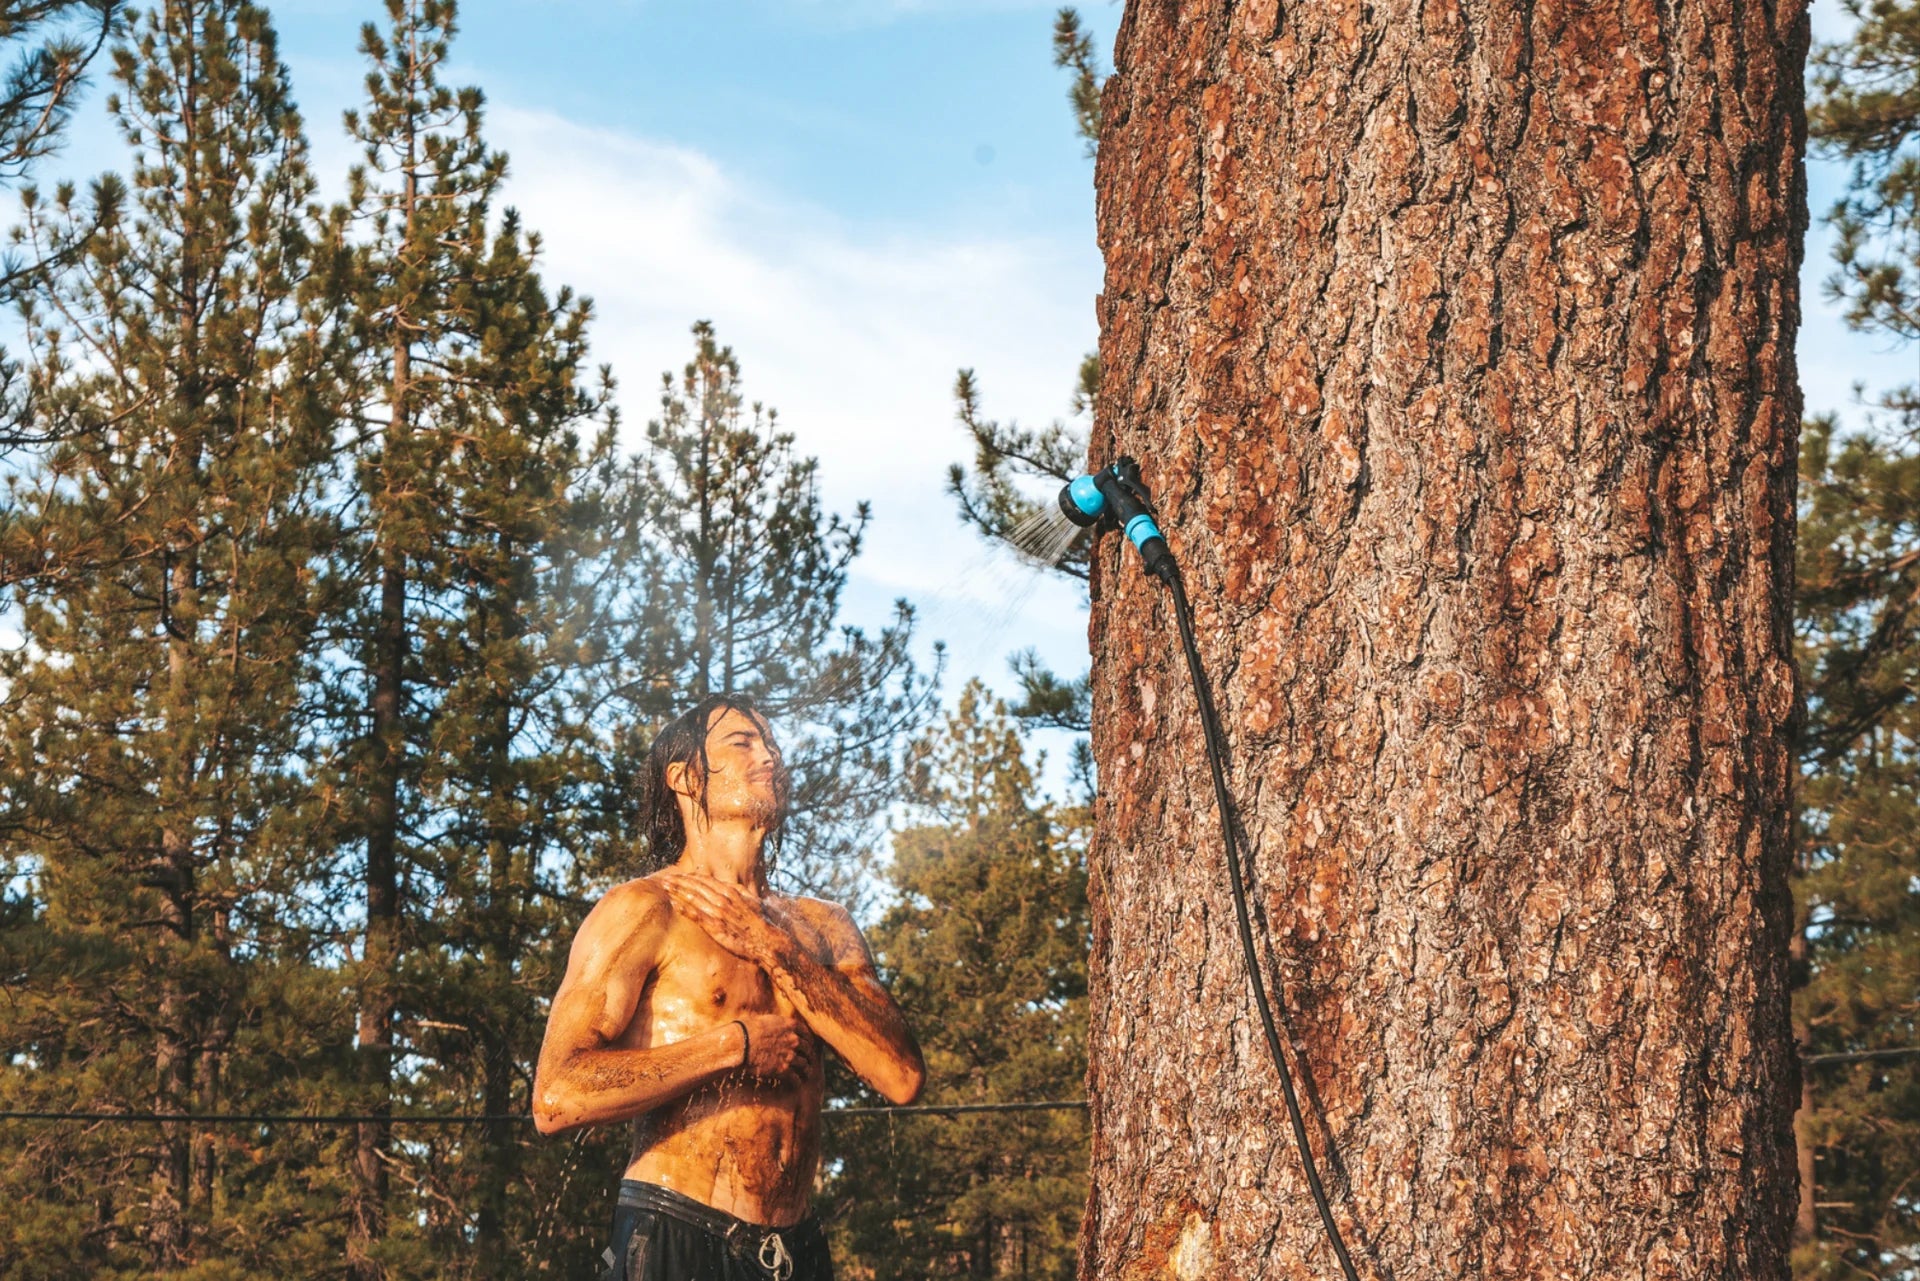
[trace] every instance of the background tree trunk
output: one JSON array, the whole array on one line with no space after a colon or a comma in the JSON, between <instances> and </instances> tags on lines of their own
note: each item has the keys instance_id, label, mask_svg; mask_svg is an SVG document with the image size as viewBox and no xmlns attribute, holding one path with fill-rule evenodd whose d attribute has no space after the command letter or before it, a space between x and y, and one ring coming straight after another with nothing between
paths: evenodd
<instances>
[{"instance_id":1,"label":"background tree trunk","mask_svg":"<svg viewBox=\"0 0 1920 1281\"><path fill-rule=\"evenodd\" d=\"M1228 736L1266 964L1307 1077L1313 1138L1363 1275L1386 1277L1783 1277L1795 1205L1795 1069L1787 1000L1789 631L1798 387L1792 352L1804 207L1802 87L1808 25L1800 3L1294 5L1134 0L1122 21L1098 154L1103 389L1092 453L1139 456L1186 574ZM1301 1177L1237 952L1201 738L1165 595L1109 537L1093 564L1094 742L1101 782L1093 872L1093 1190L1081 1245L1083 1277L1321 1277L1338 1275Z\"/></svg>"}]
</instances>

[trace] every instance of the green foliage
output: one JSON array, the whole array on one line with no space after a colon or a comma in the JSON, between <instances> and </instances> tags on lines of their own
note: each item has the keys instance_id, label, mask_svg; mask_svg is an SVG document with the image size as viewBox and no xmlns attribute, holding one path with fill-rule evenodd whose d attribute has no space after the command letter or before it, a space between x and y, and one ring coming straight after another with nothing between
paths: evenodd
<instances>
[{"instance_id":1,"label":"green foliage","mask_svg":"<svg viewBox=\"0 0 1920 1281\"><path fill-rule=\"evenodd\" d=\"M949 469L948 490L956 501L961 519L987 540L1010 548L1025 559L1033 559L1019 541L1020 533L1049 520L1060 488L1085 470L1086 442L1084 431L1056 421L1044 429L1033 430L983 417L973 371L961 370L954 389L961 421L975 441L975 469L970 473L957 463ZM1085 734L1091 726L1088 675L1063 680L1044 665L1031 650L1012 657L1011 666L1024 696L1013 712L1026 721ZM1043 567L1084 584L1092 539L1083 531L1068 545L1060 559ZM1090 415L1097 382L1097 358L1089 356L1081 368L1081 390L1075 394L1076 411Z\"/></svg>"},{"instance_id":2,"label":"green foliage","mask_svg":"<svg viewBox=\"0 0 1920 1281\"><path fill-rule=\"evenodd\" d=\"M36 161L56 148L71 112L74 93L82 86L88 66L114 32L121 0L10 0L0 7L0 37L14 53L14 59L0 83L0 180L17 181Z\"/></svg>"},{"instance_id":3,"label":"green foliage","mask_svg":"<svg viewBox=\"0 0 1920 1281\"><path fill-rule=\"evenodd\" d=\"M1796 998L1796 1020L1806 1052L1818 1055L1920 1047L1920 706L1913 697L1920 688L1920 459L1909 422L1900 434L1838 436L1832 420L1809 422L1803 435L1798 640L1807 697L1799 804L1799 895L1803 926L1804 986ZM1920 1174L1920 1056L1811 1065L1812 1108L1800 1126L1815 1148L1816 1234L1796 1250L1796 1275L1825 1278L1880 1272L1882 1261L1920 1247L1920 1210L1910 1192Z\"/></svg>"},{"instance_id":4,"label":"green foliage","mask_svg":"<svg viewBox=\"0 0 1920 1281\"><path fill-rule=\"evenodd\" d=\"M14 58L0 82L0 185L25 180L38 160L57 149L89 67L118 27L120 0L18 0L0 5L0 42ZM12 235L15 248L0 264L0 300L15 301L21 290L50 272L72 264L99 228L97 221L64 219L40 224L37 253L23 254L17 249L26 237L17 228ZM17 363L0 353L0 461L8 449L49 443L48 427L24 401L24 379Z\"/></svg>"},{"instance_id":5,"label":"green foliage","mask_svg":"<svg viewBox=\"0 0 1920 1281\"><path fill-rule=\"evenodd\" d=\"M928 1063L925 1104L1078 1099L1084 1087L1088 915L1084 853L1087 813L1040 800L1019 733L1004 708L973 683L941 731L919 742L910 758L920 821L897 835L889 880L898 901L869 936L896 995L912 1017ZM1085 1199L1086 1118L1079 1112L1037 1112L836 1122L826 1192L843 1275L903 1280L931 1276L1066 1278L1073 1276L1075 1238Z\"/></svg>"},{"instance_id":6,"label":"green foliage","mask_svg":"<svg viewBox=\"0 0 1920 1281\"><path fill-rule=\"evenodd\" d=\"M1063 6L1057 13L1053 36L1054 61L1057 67L1071 70L1073 76L1069 90L1069 100L1073 108L1077 130L1085 141L1088 157L1094 156L1097 152L1101 123L1101 96L1105 77L1099 70L1091 38L1083 29L1077 9Z\"/></svg>"},{"instance_id":7,"label":"green foliage","mask_svg":"<svg viewBox=\"0 0 1920 1281\"><path fill-rule=\"evenodd\" d=\"M1920 451L1915 447L1920 408L1912 385L1887 391L1867 431L1844 436L1830 418L1807 423L1802 439L1797 639L1806 699L1798 806L1799 979L1794 1018L1803 1049L1815 1057L1920 1047L1920 760L1915 692L1920 689ZM1817 145L1852 164L1848 193L1828 215L1838 234L1830 293L1846 302L1851 325L1909 341L1920 337L1914 299L1920 236L1920 5L1910 0L1842 0L1855 25L1849 39L1817 49L1808 128ZM1883 1274L1887 1262L1920 1249L1920 1212L1912 1192L1920 1176L1920 1056L1815 1061L1798 1130L1814 1152L1813 1185L1804 1189L1795 1274L1812 1278Z\"/></svg>"},{"instance_id":8,"label":"green foliage","mask_svg":"<svg viewBox=\"0 0 1920 1281\"><path fill-rule=\"evenodd\" d=\"M971 475L958 463L949 468L948 491L956 500L963 523L973 526L984 537L1024 551L1016 540L1020 529L1036 519L1048 515L1061 487L1085 471L1086 443L1084 431L1057 420L1039 431L986 418L982 412L978 386L972 369L960 370L954 389L958 418L975 442L975 467ZM1084 534L1075 539L1059 562L1046 567L1085 582L1090 541ZM1090 411L1093 397L1085 384L1094 356L1082 368L1082 385L1074 404Z\"/></svg>"},{"instance_id":9,"label":"green foliage","mask_svg":"<svg viewBox=\"0 0 1920 1281\"><path fill-rule=\"evenodd\" d=\"M160 7L116 51L112 112L137 154L131 189L103 179L86 199L26 200L26 237L39 247L81 223L100 227L77 260L43 263L23 304L31 434L52 443L34 468L11 473L0 523L0 570L22 641L1 656L6 908L0 955L10 998L0 1007L0 1102L11 1108L210 1110L238 1097L259 1108L296 1107L328 1022L343 1015L337 994L280 961L320 947L298 891L316 875L313 823L322 808L302 753L303 688L328 590L313 566L336 532L324 495L329 440L324 353L309 341L295 295L311 264L300 215L313 190L301 131L263 12L228 0ZM9 1135L0 1184L27 1249L0 1249L0 1275L175 1275L224 1258L234 1273L287 1271L286 1243L332 1209L324 1175L308 1170L310 1137L166 1127L36 1130Z\"/></svg>"},{"instance_id":10,"label":"green foliage","mask_svg":"<svg viewBox=\"0 0 1920 1281\"><path fill-rule=\"evenodd\" d=\"M577 688L605 602L590 585L617 532L604 493L616 466L610 377L586 377L588 305L564 288L549 293L538 273L539 243L512 210L495 208L507 161L484 142L481 92L441 83L457 16L451 0L387 0L388 28L363 27L367 102L345 119L365 158L349 175L347 203L324 218L328 272L308 304L343 356L340 494L351 523L328 568L347 599L329 634L324 786L361 801L340 811L337 882L360 884L358 911L342 904L342 934L356 936L358 1028L344 1110L506 1115L520 1110L573 909L565 867L609 834L588 803L605 767ZM561 1188L564 1150L509 1122L470 1132L443 1128L397 1138L382 1124L358 1128L349 1252L359 1275L497 1275L513 1266L507 1243L536 1240L545 1227L523 1185Z\"/></svg>"},{"instance_id":11,"label":"green foliage","mask_svg":"<svg viewBox=\"0 0 1920 1281\"><path fill-rule=\"evenodd\" d=\"M1813 59L1814 92L1809 108L1809 135L1819 148L1853 165L1848 191L1827 216L1839 235L1834 254L1840 270L1828 283L1830 295L1848 303L1848 320L1857 328L1885 330L1907 340L1920 338L1915 272L1920 255L1920 151L1913 146L1920 120L1920 7L1911 0L1842 0L1842 9L1858 24L1849 40L1817 47Z\"/></svg>"},{"instance_id":12,"label":"green foliage","mask_svg":"<svg viewBox=\"0 0 1920 1281\"><path fill-rule=\"evenodd\" d=\"M640 865L626 787L646 730L706 688L751 691L780 717L801 784L790 880L850 881L898 788L899 745L931 705L932 681L913 667L909 609L874 636L840 625L840 595L864 525L822 513L811 459L738 395L738 365L703 326L686 379L671 382L641 458L619 457L609 375L587 369L588 304L541 281L539 240L496 201L507 163L483 139L480 93L439 82L457 16L446 0L388 0L386 27L364 29L368 100L346 123L365 153L340 207L317 208L302 131L264 12L234 0L181 0L155 7L116 52L115 115L136 155L130 177L23 199L25 396L0 521L0 616L20 638L0 655L0 1108L525 1116L533 1062L571 933L595 894ZM516 1122L403 1128L377 1120L356 1124L4 1126L0 1276L582 1276L595 1265L628 1135L618 1127L555 1143Z\"/></svg>"}]
</instances>

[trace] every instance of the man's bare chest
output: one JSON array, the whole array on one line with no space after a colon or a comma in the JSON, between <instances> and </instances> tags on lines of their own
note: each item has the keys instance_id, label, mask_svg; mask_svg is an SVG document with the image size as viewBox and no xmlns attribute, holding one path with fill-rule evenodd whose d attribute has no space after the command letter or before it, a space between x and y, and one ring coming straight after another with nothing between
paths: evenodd
<instances>
[{"instance_id":1,"label":"man's bare chest","mask_svg":"<svg viewBox=\"0 0 1920 1281\"><path fill-rule=\"evenodd\" d=\"M687 920L674 921L650 975L645 977L643 993L630 1026L616 1043L639 1048L673 1043L748 1014L795 1014L795 1009L764 969L717 944L701 929ZM817 941L796 930L802 945L814 951Z\"/></svg>"}]
</instances>

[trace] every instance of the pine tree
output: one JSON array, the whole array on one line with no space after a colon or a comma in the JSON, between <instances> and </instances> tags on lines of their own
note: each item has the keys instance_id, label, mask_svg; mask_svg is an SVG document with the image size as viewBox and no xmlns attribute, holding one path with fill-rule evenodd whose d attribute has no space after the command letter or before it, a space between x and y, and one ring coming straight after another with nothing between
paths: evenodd
<instances>
[{"instance_id":1,"label":"pine tree","mask_svg":"<svg viewBox=\"0 0 1920 1281\"><path fill-rule=\"evenodd\" d=\"M914 746L911 772L919 821L897 834L887 880L896 903L869 935L896 996L911 1014L928 1060L927 1104L1073 1100L1080 1095L1083 1074L1088 918L1083 840L1086 811L1042 801L1015 723L977 682L967 685L943 727ZM904 1280L928 1276L1072 1278L1074 1243L1086 1193L1087 1131L1083 1114L1063 1111L889 1120L846 1118L830 1132L828 1203L842 1269L848 1276Z\"/></svg>"},{"instance_id":2,"label":"pine tree","mask_svg":"<svg viewBox=\"0 0 1920 1281\"><path fill-rule=\"evenodd\" d=\"M0 6L0 51L14 56L0 83L0 184L13 185L27 179L37 161L57 150L90 66L117 29L122 0L15 0ZM38 268L53 265L15 256L0 264L0 298L6 298L33 279ZM6 413L0 420L0 448L36 442L22 421L26 412L21 405L0 398ZM84 223L62 229L67 233L58 245L43 246L51 258L70 260L98 227ZM19 392L16 367L0 365L0 396Z\"/></svg>"},{"instance_id":3,"label":"pine tree","mask_svg":"<svg viewBox=\"0 0 1920 1281\"><path fill-rule=\"evenodd\" d=\"M1913 146L1920 113L1920 8L1909 0L1842 0L1842 8L1856 25L1849 39L1817 48L1812 62L1815 91L1808 111L1810 136L1826 153L1853 166L1847 192L1826 215L1839 236L1833 252L1839 270L1829 282L1829 293L1848 304L1848 321L1857 329L1886 332L1908 342L1920 337L1920 279L1920 226L1914 219L1920 200L1920 153Z\"/></svg>"},{"instance_id":4,"label":"pine tree","mask_svg":"<svg viewBox=\"0 0 1920 1281\"><path fill-rule=\"evenodd\" d=\"M1909 1189L1920 1166L1920 881L1914 691L1920 675L1916 518L1920 518L1920 399L1911 384L1884 390L1866 432L1843 434L1830 417L1807 424L1801 458L1798 643L1806 696L1798 824L1795 1037L1809 1059L1796 1126L1801 1149L1795 1264L1798 1276L1842 1277L1915 1252L1920 1227ZM1856 329L1910 343L1920 336L1914 298L1920 239L1920 7L1909 0L1844 4L1855 25L1849 39L1817 49L1809 127L1817 146L1852 165L1847 192L1826 215L1838 234L1830 287Z\"/></svg>"},{"instance_id":5,"label":"pine tree","mask_svg":"<svg viewBox=\"0 0 1920 1281\"><path fill-rule=\"evenodd\" d=\"M115 31L121 6L119 0L18 0L0 7L0 53L14 56L0 83L0 186L25 181L37 161L57 149L90 66ZM73 259L98 227L90 222L64 226L60 242L43 246L44 262L13 252L0 262L0 300L9 300L41 270ZM20 370L13 361L0 354L0 461L11 448L50 443L37 435L29 420L32 411L20 401L24 388Z\"/></svg>"},{"instance_id":6,"label":"pine tree","mask_svg":"<svg viewBox=\"0 0 1920 1281\"><path fill-rule=\"evenodd\" d=\"M1096 158L1101 127L1101 102L1105 76L1094 50L1092 38L1086 31L1077 10L1069 5L1057 10L1053 36L1054 64L1073 72L1068 96L1074 112L1076 131L1084 141L1088 158Z\"/></svg>"},{"instance_id":7,"label":"pine tree","mask_svg":"<svg viewBox=\"0 0 1920 1281\"><path fill-rule=\"evenodd\" d=\"M0 8L0 39L15 56L0 85L0 181L17 181L28 173L32 165L57 147L90 64L114 33L121 0L11 0Z\"/></svg>"},{"instance_id":8,"label":"pine tree","mask_svg":"<svg viewBox=\"0 0 1920 1281\"><path fill-rule=\"evenodd\" d=\"M264 1108L298 1096L287 1080L336 1004L280 961L307 935L298 892L315 877L313 805L299 714L314 632L326 604L315 563L334 534L323 497L330 417L312 390L329 382L295 300L310 259L302 219L312 189L303 137L265 13L233 0L181 0L156 7L115 55L113 112L135 154L130 192L115 179L25 203L29 250L58 241L77 224L99 225L78 261L42 263L24 304L31 428L51 445L10 478L0 530L0 569L25 641L0 659L6 794L7 1001L0 1009L0 1096L10 1106L175 1113L214 1110L235 1097ZM5 1275L170 1275L221 1257L246 1270L281 1271L288 1240L317 1208L302 1192L301 1137L166 1126L34 1129L7 1145Z\"/></svg>"},{"instance_id":9,"label":"pine tree","mask_svg":"<svg viewBox=\"0 0 1920 1281\"><path fill-rule=\"evenodd\" d=\"M840 620L841 594L869 517L865 503L848 519L822 512L817 490L817 460L797 456L774 411L744 399L738 360L705 322L694 325L695 353L678 380L663 376L660 416L647 425L648 448L629 476L641 536L630 557L630 608L623 622L627 667L620 692L632 744L687 703L712 692L749 694L770 714L794 779L789 833L775 870L786 886L855 902L882 814L898 793L892 762L931 704L933 681L919 672L911 652L913 613L905 601L897 602L892 620L873 634Z\"/></svg>"},{"instance_id":10,"label":"pine tree","mask_svg":"<svg viewBox=\"0 0 1920 1281\"><path fill-rule=\"evenodd\" d=\"M614 435L609 378L585 385L587 304L564 289L549 296L535 269L540 246L511 210L494 216L507 159L484 144L480 91L448 88L439 77L457 24L451 0L388 0L389 31L362 29L369 101L346 122L367 152L329 226L336 264L330 287L356 361L346 402L369 407L352 447L359 538L341 560L357 601L344 622L343 678L336 683L337 785L365 797L360 827L348 834L363 889L363 939L357 967L360 1105L382 1115L400 1098L441 1111L507 1115L525 1107L517 1090L539 1045L539 1007L559 913L536 874L545 858L580 853L572 814L599 767L573 688L597 601L576 572L600 553L602 515L590 476L609 482ZM445 1130L397 1151L388 1124L369 1121L357 1131L355 1216L349 1246L356 1276L444 1273L498 1274L514 1265L508 1236L527 1236L522 1180L524 1127L492 1122L477 1136Z\"/></svg>"},{"instance_id":11,"label":"pine tree","mask_svg":"<svg viewBox=\"0 0 1920 1281\"><path fill-rule=\"evenodd\" d=\"M1907 1192L1920 1177L1920 710L1913 693L1920 685L1920 456L1911 419L1897 432L1838 436L1831 418L1810 422L1803 437L1798 632L1809 714L1802 736L1798 855L1801 925L1795 947L1804 985L1796 997L1796 1037L1809 1059L1798 1126L1803 1174L1795 1273L1809 1277L1844 1277L1911 1255L1920 1245L1920 1212Z\"/></svg>"},{"instance_id":12,"label":"pine tree","mask_svg":"<svg viewBox=\"0 0 1920 1281\"><path fill-rule=\"evenodd\" d=\"M18 1000L0 1015L0 1098L13 1106L312 1112L516 1113L570 929L593 892L637 863L621 805L631 748L699 686L753 692L780 717L799 784L788 880L844 891L897 788L898 745L929 707L933 684L912 663L910 610L873 636L840 623L840 592L866 520L827 517L790 437L743 407L733 358L704 332L687 380L671 383L645 458L616 466L609 381L584 378L586 304L539 280L537 239L495 203L506 162L480 136L480 94L439 83L456 16L450 4L393 0L389 32L365 31L370 103L348 123L369 154L339 209L313 211L303 143L264 16L243 4L185 1L159 9L118 59L128 137L142 153L130 196L115 179L28 205L34 458L14 475L0 532L0 578L20 612L26 645L5 656L2 962ZM25 1211L9 1217L0 1275L220 1273L396 1276L572 1274L595 1257L620 1132L553 1146L510 1124L396 1131L381 1120L355 1127L23 1129L0 1178ZM84 259L38 252L82 241Z\"/></svg>"},{"instance_id":13,"label":"pine tree","mask_svg":"<svg viewBox=\"0 0 1920 1281\"><path fill-rule=\"evenodd\" d=\"M601 746L577 705L578 668L587 664L602 601L578 575L603 553L605 513L588 478L611 459L614 423L606 407L607 382L589 394L579 380L588 310L563 289L549 300L532 268L539 247L509 211L495 240L480 308L482 341L464 364L476 388L448 425L470 438L461 472L463 528L448 538L460 572L441 622L422 638L422 672L442 674L422 801L445 822L432 847L431 881L441 888L421 936L441 967L424 1005L461 1030L448 1045L417 1037L413 1050L446 1074L445 1107L497 1117L522 1114L544 1027L544 998L557 986L574 915L541 885L542 864L578 858L602 834L581 813L602 773ZM552 1152L525 1126L493 1121L448 1167L454 1204L473 1206L476 1275L505 1275L514 1258L513 1243L534 1236L532 1197L514 1201L528 1150ZM465 1242L464 1224L455 1224L435 1253L443 1260ZM601 430L589 443L574 434L597 419Z\"/></svg>"}]
</instances>

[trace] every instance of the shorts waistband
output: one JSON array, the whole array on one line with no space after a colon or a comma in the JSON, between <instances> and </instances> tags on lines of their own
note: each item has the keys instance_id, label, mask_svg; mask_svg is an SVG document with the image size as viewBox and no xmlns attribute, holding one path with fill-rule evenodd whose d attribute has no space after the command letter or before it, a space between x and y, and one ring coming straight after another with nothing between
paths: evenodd
<instances>
[{"instance_id":1,"label":"shorts waistband","mask_svg":"<svg viewBox=\"0 0 1920 1281\"><path fill-rule=\"evenodd\" d=\"M691 1224L732 1243L749 1236L755 1242L774 1234L786 1235L808 1231L817 1227L815 1216L810 1216L793 1224L778 1226L744 1220L662 1186L634 1179L622 1179L619 1187L617 1199L619 1205L653 1211Z\"/></svg>"}]
</instances>

